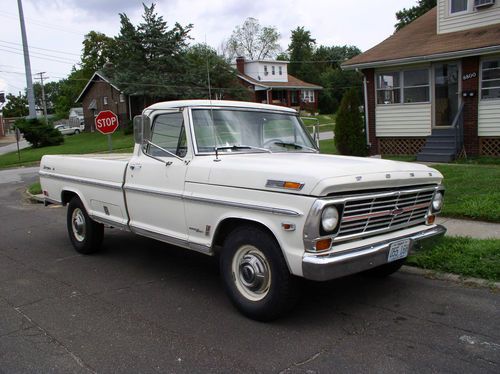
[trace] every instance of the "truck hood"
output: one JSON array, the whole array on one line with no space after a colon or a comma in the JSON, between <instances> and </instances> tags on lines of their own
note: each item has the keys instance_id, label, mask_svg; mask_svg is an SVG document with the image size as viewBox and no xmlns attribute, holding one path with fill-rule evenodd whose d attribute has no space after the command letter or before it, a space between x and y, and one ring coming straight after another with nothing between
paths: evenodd
<instances>
[{"instance_id":1,"label":"truck hood","mask_svg":"<svg viewBox=\"0 0 500 374\"><path fill-rule=\"evenodd\" d=\"M421 184L433 184L441 182L442 176L438 171L421 164L369 158L326 155L311 153L256 153L252 154L230 154L220 155L217 161L214 156L206 156L196 157L190 165L186 181L190 182L264 190L286 192L305 195L322 196L338 192L378 188L397 187ZM298 182L304 184L301 190L285 190L278 188L266 187L267 180Z\"/></svg>"}]
</instances>

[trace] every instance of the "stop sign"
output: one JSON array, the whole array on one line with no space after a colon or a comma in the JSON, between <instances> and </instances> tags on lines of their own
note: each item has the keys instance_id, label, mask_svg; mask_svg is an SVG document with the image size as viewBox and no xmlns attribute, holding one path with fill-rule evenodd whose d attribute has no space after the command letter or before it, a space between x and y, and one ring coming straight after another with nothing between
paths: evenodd
<instances>
[{"instance_id":1,"label":"stop sign","mask_svg":"<svg viewBox=\"0 0 500 374\"><path fill-rule=\"evenodd\" d=\"M100 111L95 118L95 125L97 130L103 134L112 134L117 128L119 124L118 122L118 118L116 114L109 110Z\"/></svg>"}]
</instances>

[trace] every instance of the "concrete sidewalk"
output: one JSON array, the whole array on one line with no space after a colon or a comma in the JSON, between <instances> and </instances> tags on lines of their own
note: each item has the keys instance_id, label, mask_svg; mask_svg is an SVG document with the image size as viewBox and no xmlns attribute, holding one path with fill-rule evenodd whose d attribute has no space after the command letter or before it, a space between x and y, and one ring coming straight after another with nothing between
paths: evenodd
<instances>
[{"instance_id":1,"label":"concrete sidewalk","mask_svg":"<svg viewBox=\"0 0 500 374\"><path fill-rule=\"evenodd\" d=\"M474 220L468 220L445 217L437 217L437 223L447 227L447 236L467 236L478 239L500 239L500 223L493 223Z\"/></svg>"}]
</instances>

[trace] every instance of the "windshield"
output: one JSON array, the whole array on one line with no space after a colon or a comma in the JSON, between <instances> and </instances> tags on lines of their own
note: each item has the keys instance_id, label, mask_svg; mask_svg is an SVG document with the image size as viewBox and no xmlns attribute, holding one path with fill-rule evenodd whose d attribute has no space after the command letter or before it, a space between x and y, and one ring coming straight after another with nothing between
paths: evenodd
<instances>
[{"instance_id":1,"label":"windshield","mask_svg":"<svg viewBox=\"0 0 500 374\"><path fill-rule=\"evenodd\" d=\"M199 153L212 153L216 151L221 153L242 152L317 152L316 147L300 121L295 115L283 113L274 113L262 111L254 111L223 109L192 109L193 124L197 147Z\"/></svg>"}]
</instances>

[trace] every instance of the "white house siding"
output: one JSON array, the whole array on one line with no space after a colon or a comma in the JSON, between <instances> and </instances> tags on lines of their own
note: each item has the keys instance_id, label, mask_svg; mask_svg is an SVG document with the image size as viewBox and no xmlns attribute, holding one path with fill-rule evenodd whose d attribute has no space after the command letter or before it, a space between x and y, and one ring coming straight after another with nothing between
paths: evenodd
<instances>
[{"instance_id":1,"label":"white house siding","mask_svg":"<svg viewBox=\"0 0 500 374\"><path fill-rule=\"evenodd\" d=\"M245 64L245 74L256 80L264 82L288 82L287 69L287 62L271 61L247 61ZM265 74L264 66L267 66L268 75ZM283 67L282 68L282 75L279 74L279 66ZM275 75L272 74L272 69L273 65L275 69Z\"/></svg>"},{"instance_id":2,"label":"white house siding","mask_svg":"<svg viewBox=\"0 0 500 374\"><path fill-rule=\"evenodd\" d=\"M429 102L422 104L385 105L376 105L376 137L422 137L431 135L432 110L432 106Z\"/></svg>"},{"instance_id":3,"label":"white house siding","mask_svg":"<svg viewBox=\"0 0 500 374\"><path fill-rule=\"evenodd\" d=\"M482 100L479 102L478 115L478 135L484 137L496 137L500 136L500 100Z\"/></svg>"},{"instance_id":4,"label":"white house siding","mask_svg":"<svg viewBox=\"0 0 500 374\"><path fill-rule=\"evenodd\" d=\"M469 0L468 11L461 14L450 15L450 0L438 0L438 21L437 19L438 34L443 33L455 32L500 23L500 1L496 1L494 5L486 8L474 9L474 0Z\"/></svg>"}]
</instances>

